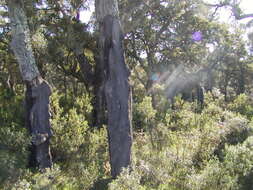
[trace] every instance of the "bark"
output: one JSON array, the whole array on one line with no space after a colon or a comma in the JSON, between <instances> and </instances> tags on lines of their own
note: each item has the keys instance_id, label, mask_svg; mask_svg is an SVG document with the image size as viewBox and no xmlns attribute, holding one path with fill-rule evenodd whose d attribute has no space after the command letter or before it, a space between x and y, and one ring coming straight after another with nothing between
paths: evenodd
<instances>
[{"instance_id":1,"label":"bark","mask_svg":"<svg viewBox=\"0 0 253 190\"><path fill-rule=\"evenodd\" d=\"M230 6L231 8L231 10L233 14L237 20L243 20L241 19L251 18L253 17L253 13L245 14L240 13L240 9L235 5L231 4L230 5L228 1L225 1L217 4L213 4L205 3L203 4L209 7L215 7L215 12L211 15L215 15L218 9L226 6Z\"/></svg>"},{"instance_id":2,"label":"bark","mask_svg":"<svg viewBox=\"0 0 253 190\"><path fill-rule=\"evenodd\" d=\"M31 45L30 34L30 33L27 22L27 17L26 17L22 3L22 1L13 0L9 0L8 3L9 15L11 23L12 33L12 37L11 48L13 51L19 64L21 75L24 81L31 81L38 76L39 76L39 72L35 62L35 60Z\"/></svg>"},{"instance_id":3,"label":"bark","mask_svg":"<svg viewBox=\"0 0 253 190\"><path fill-rule=\"evenodd\" d=\"M99 41L100 55L100 63L104 69L103 73L105 77L104 87L104 91L106 99L108 122L108 130L109 146L111 170L111 174L114 178L119 175L123 167L129 166L131 162L132 131L131 118L131 91L128 78L129 76L129 71L125 63L123 46L122 45L123 35L118 17L118 8L117 1L113 0L96 0L96 13L100 26L100 37Z\"/></svg>"},{"instance_id":4,"label":"bark","mask_svg":"<svg viewBox=\"0 0 253 190\"><path fill-rule=\"evenodd\" d=\"M95 2L95 6L96 18L98 22L102 22L103 21L105 16L109 15L114 16L114 17L119 18L119 15L118 4L117 0L96 0Z\"/></svg>"},{"instance_id":5,"label":"bark","mask_svg":"<svg viewBox=\"0 0 253 190\"><path fill-rule=\"evenodd\" d=\"M49 145L49 140L52 135L51 126L49 120L50 116L49 111L49 97L51 93L51 89L49 85L44 81L38 85L34 87L27 82L26 88L27 87L26 91L25 106L26 113L25 118L26 122L26 126L32 136L32 143L30 147L29 146L30 151L29 166L32 167L39 166L40 169L48 168L51 167L52 163L51 155Z\"/></svg>"},{"instance_id":6,"label":"bark","mask_svg":"<svg viewBox=\"0 0 253 190\"><path fill-rule=\"evenodd\" d=\"M105 85L105 75L104 70L105 72L104 62L102 58L103 58L103 52L101 48L100 54L101 58L100 59L96 64L95 71L94 90L94 126L100 128L107 122L106 119L107 118L105 113L106 111L106 104L104 87Z\"/></svg>"},{"instance_id":7,"label":"bark","mask_svg":"<svg viewBox=\"0 0 253 190\"><path fill-rule=\"evenodd\" d=\"M94 75L92 67L84 53L83 48L81 43L76 43L76 46L73 52L79 64L81 72L82 77L82 81L85 85L87 90L91 87L94 80ZM78 29L80 29L79 27Z\"/></svg>"},{"instance_id":8,"label":"bark","mask_svg":"<svg viewBox=\"0 0 253 190\"><path fill-rule=\"evenodd\" d=\"M30 113L33 105L32 92L32 86L31 86L28 81L26 84L25 101L25 125L28 130L29 130L29 134L32 134L32 129L30 119ZM29 159L28 166L31 167L35 167L37 166L36 157L36 146L33 144L32 143L29 147L30 154Z\"/></svg>"},{"instance_id":9,"label":"bark","mask_svg":"<svg viewBox=\"0 0 253 190\"><path fill-rule=\"evenodd\" d=\"M227 87L228 89L229 76L226 72L225 74L225 79L223 85L224 85L222 91L224 92L222 92L224 95L224 99L226 103L228 100Z\"/></svg>"},{"instance_id":10,"label":"bark","mask_svg":"<svg viewBox=\"0 0 253 190\"><path fill-rule=\"evenodd\" d=\"M92 84L94 79L94 75L92 69L92 65L90 64L89 63L86 57L83 53L79 54L76 53L76 57L78 61L82 75L83 81L86 87L86 89L89 89L90 88Z\"/></svg>"},{"instance_id":11,"label":"bark","mask_svg":"<svg viewBox=\"0 0 253 190\"><path fill-rule=\"evenodd\" d=\"M205 90L208 92L212 92L212 91L214 84L214 79L213 72L212 71L208 71L207 74L207 78L205 84Z\"/></svg>"},{"instance_id":12,"label":"bark","mask_svg":"<svg viewBox=\"0 0 253 190\"><path fill-rule=\"evenodd\" d=\"M49 120L49 97L51 93L51 90L49 86L41 77L35 61L34 55L32 49L30 37L30 32L28 27L27 18L24 9L23 5L23 1L13 0L9 0L8 3L9 19L10 17L12 32L12 38L11 47L19 64L21 75L26 84L25 106L26 114L25 112L26 126L32 136L32 144L30 148L31 154L29 164L31 166L39 165L40 169L51 167L52 164L50 151L49 146L49 140L52 135L50 129L51 128Z\"/></svg>"},{"instance_id":13,"label":"bark","mask_svg":"<svg viewBox=\"0 0 253 190\"><path fill-rule=\"evenodd\" d=\"M252 12L251 14L243 14L241 15L235 14L236 19L241 20L242 19L249 18L253 17L253 16Z\"/></svg>"},{"instance_id":14,"label":"bark","mask_svg":"<svg viewBox=\"0 0 253 190\"><path fill-rule=\"evenodd\" d=\"M238 82L237 95L244 93L245 93L245 72L243 66L241 64L243 63L240 63L239 70L240 68L240 72L238 78Z\"/></svg>"},{"instance_id":15,"label":"bark","mask_svg":"<svg viewBox=\"0 0 253 190\"><path fill-rule=\"evenodd\" d=\"M77 47L79 48L75 48L74 52L80 67L81 72L82 76L82 82L84 82L87 91L90 92L90 87L93 87L93 93L94 95L92 103L93 105L93 126L97 126L95 127L100 128L106 123L105 109L106 103L105 105L104 84L105 79L104 74L104 66L103 66L101 61L99 61L95 56L95 61L96 63L94 71L92 66L83 52L83 48L81 47Z\"/></svg>"}]
</instances>

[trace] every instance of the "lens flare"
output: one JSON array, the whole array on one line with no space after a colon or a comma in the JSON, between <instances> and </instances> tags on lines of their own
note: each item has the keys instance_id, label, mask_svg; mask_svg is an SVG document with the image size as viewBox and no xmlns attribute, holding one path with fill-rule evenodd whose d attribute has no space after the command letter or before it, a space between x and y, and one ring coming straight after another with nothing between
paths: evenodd
<instances>
[{"instance_id":1,"label":"lens flare","mask_svg":"<svg viewBox=\"0 0 253 190\"><path fill-rule=\"evenodd\" d=\"M202 33L201 31L197 31L192 34L192 39L193 41L197 41L197 42L202 40L202 36L203 38Z\"/></svg>"},{"instance_id":2,"label":"lens flare","mask_svg":"<svg viewBox=\"0 0 253 190\"><path fill-rule=\"evenodd\" d=\"M151 76L151 80L155 82L156 81L159 79L159 73L155 73Z\"/></svg>"}]
</instances>

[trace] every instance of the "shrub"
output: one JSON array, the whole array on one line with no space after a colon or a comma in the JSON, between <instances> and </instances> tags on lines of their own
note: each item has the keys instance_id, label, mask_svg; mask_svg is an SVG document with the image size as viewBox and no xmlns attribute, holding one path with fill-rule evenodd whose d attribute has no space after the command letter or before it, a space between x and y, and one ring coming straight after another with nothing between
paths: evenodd
<instances>
[{"instance_id":1,"label":"shrub","mask_svg":"<svg viewBox=\"0 0 253 190\"><path fill-rule=\"evenodd\" d=\"M210 190L214 189L221 190L241 190L252 189L253 185L252 180L253 170L253 146L252 141L253 143L253 137L249 137L243 144L231 145L226 145L224 152L224 159L222 162L217 159L213 159L207 162L205 167L197 174L191 176L188 184L190 189L198 190L203 189Z\"/></svg>"},{"instance_id":2,"label":"shrub","mask_svg":"<svg viewBox=\"0 0 253 190\"><path fill-rule=\"evenodd\" d=\"M138 190L145 190L146 188L142 187L140 183L141 177L139 173L135 170L130 173L130 169L128 168L127 168L123 170L118 178L109 184L109 186L108 190Z\"/></svg>"},{"instance_id":3,"label":"shrub","mask_svg":"<svg viewBox=\"0 0 253 190\"><path fill-rule=\"evenodd\" d=\"M237 112L245 116L249 119L251 119L253 116L253 106L252 99L248 96L245 94L241 94L235 98L229 105L228 103L228 109L233 110L231 111Z\"/></svg>"},{"instance_id":4,"label":"shrub","mask_svg":"<svg viewBox=\"0 0 253 190\"><path fill-rule=\"evenodd\" d=\"M156 112L152 105L152 98L147 96L143 98L142 102L134 104L133 107L133 125L134 129L139 129L146 130L150 128L155 118Z\"/></svg>"},{"instance_id":5,"label":"shrub","mask_svg":"<svg viewBox=\"0 0 253 190\"><path fill-rule=\"evenodd\" d=\"M5 90L1 90L0 93L0 188L3 188L4 186L8 187L20 177L23 173L23 171L27 166L28 153L27 148L30 142L29 136L24 126L23 109L23 96L17 96L8 94Z\"/></svg>"}]
</instances>

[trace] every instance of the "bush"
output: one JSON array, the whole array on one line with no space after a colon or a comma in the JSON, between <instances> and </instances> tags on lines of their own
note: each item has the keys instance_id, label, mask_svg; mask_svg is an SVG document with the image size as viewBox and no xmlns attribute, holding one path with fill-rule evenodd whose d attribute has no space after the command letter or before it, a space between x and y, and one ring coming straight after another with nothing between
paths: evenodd
<instances>
[{"instance_id":1,"label":"bush","mask_svg":"<svg viewBox=\"0 0 253 190\"><path fill-rule=\"evenodd\" d=\"M221 190L248 190L253 188L252 178L253 172L253 150L252 152L253 146L253 137L249 137L243 144L233 145L226 145L224 152L224 161L221 162L217 159L213 159L207 162L206 165L200 173L192 176L189 181L189 188L194 190L203 189L210 190L214 189Z\"/></svg>"},{"instance_id":2,"label":"bush","mask_svg":"<svg viewBox=\"0 0 253 190\"><path fill-rule=\"evenodd\" d=\"M141 130L145 130L145 131L151 127L152 127L152 122L153 124L156 114L156 110L153 108L152 103L152 98L147 96L143 98L143 100L139 103L135 103L133 106L133 125L134 129Z\"/></svg>"},{"instance_id":3,"label":"bush","mask_svg":"<svg viewBox=\"0 0 253 190\"><path fill-rule=\"evenodd\" d=\"M70 178L66 176L65 175L60 169L58 166L54 166L54 168L52 169L48 169L43 173L31 173L27 172L25 176L14 184L11 190L78 190L79 188L75 185L77 181L76 180L75 178Z\"/></svg>"},{"instance_id":4,"label":"bush","mask_svg":"<svg viewBox=\"0 0 253 190\"><path fill-rule=\"evenodd\" d=\"M252 189L253 164L252 145L252 126L253 120L249 121L249 109L245 107L246 101L236 107L234 102L229 105L219 105L222 101L222 97L212 102L207 98L207 103L201 113L197 112L195 103L189 103L177 98L175 104L175 110L170 109L167 105L160 109L154 107L151 97L144 97L134 104L134 128L134 139L132 152L133 164L131 168L124 169L120 176L115 180L110 180L110 169L107 140L107 132L105 128L97 129L91 129L88 121L91 117L90 97L84 96L77 98L75 102L69 102L64 106L63 101L70 101L64 98L56 92L51 96L52 124L54 135L51 140L51 145L54 161L54 167L44 173L30 171L26 168L27 158L27 152L26 148L31 140L22 125L22 120L18 119L12 121L12 113L2 117L6 123L0 129L1 144L11 149L5 150L0 148L0 188L16 190L43 189L57 190L102 189L113 189L168 190L177 190L181 189L190 190L245 190ZM160 110L167 108L165 112ZM9 113L13 111L6 109Z\"/></svg>"},{"instance_id":5,"label":"bush","mask_svg":"<svg viewBox=\"0 0 253 190\"><path fill-rule=\"evenodd\" d=\"M1 89L0 94L0 188L3 188L4 186L8 187L14 182L23 174L23 170L27 167L28 163L27 164L28 154L27 148L30 143L30 139L27 131L24 126L23 107L23 97L21 96L10 95L7 91Z\"/></svg>"},{"instance_id":6,"label":"bush","mask_svg":"<svg viewBox=\"0 0 253 190\"><path fill-rule=\"evenodd\" d=\"M228 109L233 110L231 111L237 112L245 116L249 119L251 119L253 116L253 107L252 98L251 98L245 94L241 94L235 98L234 101L229 104L228 105Z\"/></svg>"},{"instance_id":7,"label":"bush","mask_svg":"<svg viewBox=\"0 0 253 190\"><path fill-rule=\"evenodd\" d=\"M52 137L51 146L55 161L59 164L64 172L68 173L67 177L68 175L72 180L72 178L76 179L77 187L81 189L84 187L89 187L100 177L110 173L109 169L105 167L105 163L108 163L109 158L108 157L107 134L104 128L97 130L90 130L86 117L87 115L83 113L90 113L91 109L88 109L84 100L88 100L87 105L89 105L89 99L85 99L75 102L75 108L70 109L64 113L62 107L61 109L57 95L53 95L52 99L52 109L54 112L52 121L52 125L54 132L54 137ZM86 107L87 109L86 111L82 110Z\"/></svg>"},{"instance_id":8,"label":"bush","mask_svg":"<svg viewBox=\"0 0 253 190\"><path fill-rule=\"evenodd\" d=\"M111 183L110 182L108 190L143 190L147 189L143 187L140 183L141 178L140 174L138 174L137 170L134 170L134 171L130 173L130 169L128 168L127 168L122 171L120 176L115 180Z\"/></svg>"}]
</instances>

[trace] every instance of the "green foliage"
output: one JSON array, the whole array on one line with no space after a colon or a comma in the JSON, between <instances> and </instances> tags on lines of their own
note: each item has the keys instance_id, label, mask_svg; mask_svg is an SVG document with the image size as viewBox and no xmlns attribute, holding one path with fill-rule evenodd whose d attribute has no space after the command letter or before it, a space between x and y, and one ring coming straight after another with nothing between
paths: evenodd
<instances>
[{"instance_id":1,"label":"green foliage","mask_svg":"<svg viewBox=\"0 0 253 190\"><path fill-rule=\"evenodd\" d=\"M84 138L87 130L88 124L84 115L82 114L78 114L75 108L69 109L66 114L65 112L63 115L63 109L59 107L59 99L57 99L57 93L56 93L52 95L52 101L51 105L53 112L52 118L53 116L53 118L51 122L54 133L54 137L52 139L52 146L53 152L60 157L67 157L77 151L81 145L85 142L85 138Z\"/></svg>"},{"instance_id":2,"label":"green foliage","mask_svg":"<svg viewBox=\"0 0 253 190\"><path fill-rule=\"evenodd\" d=\"M233 110L231 111L237 112L241 114L246 116L250 120L253 115L253 107L252 98L251 98L245 94L241 94L235 98L228 106L228 109Z\"/></svg>"},{"instance_id":3,"label":"green foliage","mask_svg":"<svg viewBox=\"0 0 253 190\"><path fill-rule=\"evenodd\" d=\"M53 114L52 125L54 132L54 136L51 141L51 145L52 151L55 156L55 161L60 163L64 172L67 172L69 177L75 181L75 186L78 186L78 188L91 186L97 178L101 177L104 173L108 172L108 168L106 168L104 163L108 163L107 147L106 136L106 132L104 129L91 131L88 126L87 118L91 112L90 99L84 96L77 98L72 108L68 109L64 112L59 103L59 97L56 92L51 97Z\"/></svg>"},{"instance_id":4,"label":"green foliage","mask_svg":"<svg viewBox=\"0 0 253 190\"><path fill-rule=\"evenodd\" d=\"M9 146L7 150L4 150L5 147L0 147L0 187L1 189L5 187L10 187L12 183L19 179L23 174L27 166L28 152L19 152L19 150L11 150L11 148Z\"/></svg>"},{"instance_id":5,"label":"green foliage","mask_svg":"<svg viewBox=\"0 0 253 190\"><path fill-rule=\"evenodd\" d=\"M19 128L24 126L24 113L23 104L24 106L23 100L23 96L16 96L6 89L0 89L0 125L4 127L13 126Z\"/></svg>"},{"instance_id":6,"label":"green foliage","mask_svg":"<svg viewBox=\"0 0 253 190\"><path fill-rule=\"evenodd\" d=\"M71 178L65 175L63 171L62 172L58 166L54 166L54 167L55 168L46 170L44 173L33 173L27 172L26 174L26 178L24 178L16 182L11 189L12 190L75 190L79 189L75 178Z\"/></svg>"},{"instance_id":7,"label":"green foliage","mask_svg":"<svg viewBox=\"0 0 253 190\"><path fill-rule=\"evenodd\" d=\"M78 20L78 15L88 1L79 0L71 1L36 1L28 0L25 5L31 31L31 41L38 66L43 77L45 76L58 90L51 97L52 124L54 135L51 139L51 147L54 167L42 173L27 168L30 140L24 125L23 92L23 86L13 55L9 49L10 33L5 4L0 11L0 55L0 190L81 190L86 189L137 190L253 190L253 165L252 144L253 110L252 97L240 93L252 91L252 59L246 49L241 30L231 30L226 26L208 18L212 12L198 0L172 0L168 3L164 1L119 1L120 14L125 31L124 45L126 52L126 60L131 70L131 82L133 86L133 116L134 138L132 153L133 164L131 168L124 169L119 177L114 180L110 179L110 169L106 128L94 129L92 124L92 99L96 80L87 84L85 69L81 69L84 59L78 59L77 54L85 55L91 67L91 72L98 73L96 63L99 59L96 42L97 34L94 23L85 24ZM180 97L176 97L173 110L164 95L164 85L150 80L152 75L159 73L159 76L168 71L172 71L180 64L193 71L215 64L213 69L214 87L212 93L205 94L205 104L201 113L195 102L184 102ZM192 39L192 34L197 31L202 33L202 38L199 42Z\"/></svg>"},{"instance_id":8,"label":"green foliage","mask_svg":"<svg viewBox=\"0 0 253 190\"><path fill-rule=\"evenodd\" d=\"M153 142L150 139L150 133L136 133L135 138L133 152L133 171L129 173L129 170L125 170L118 179L109 184L109 189L147 189L172 190L185 189L192 190L211 189L223 190L236 189L244 190L252 188L252 174L253 164L251 152L252 136L252 124L244 117L236 112L228 111L223 108L218 106L220 100L209 102L201 113L195 113L194 103L188 103L178 99L175 104L176 110L172 111L168 110L165 119L158 121L156 117L156 124L152 130ZM150 107L150 101L144 101L139 104L138 110L149 110L152 114ZM147 116L142 115L142 118L147 118Z\"/></svg>"},{"instance_id":9,"label":"green foliage","mask_svg":"<svg viewBox=\"0 0 253 190\"><path fill-rule=\"evenodd\" d=\"M23 105L21 96L11 96L7 90L3 90L0 94L0 189L4 186L9 186L4 182L8 181L6 180L13 181L17 180L22 174L27 165L28 153L27 148L30 143L30 139L25 128L24 129L24 124L22 112L23 112L22 105Z\"/></svg>"},{"instance_id":10,"label":"green foliage","mask_svg":"<svg viewBox=\"0 0 253 190\"><path fill-rule=\"evenodd\" d=\"M152 103L152 98L147 96L143 98L143 100L139 103L135 103L133 106L133 124L135 129L140 129L145 130L150 129L151 126L156 114L156 110L153 108Z\"/></svg>"},{"instance_id":11,"label":"green foliage","mask_svg":"<svg viewBox=\"0 0 253 190\"><path fill-rule=\"evenodd\" d=\"M196 112L196 104L182 101L179 97L175 103L175 111L168 108L165 114L160 114L152 105L152 97L144 97L142 101L135 104L135 121L141 122L140 129L134 132L133 157L133 164L131 169L125 169L116 180L107 180L110 174L107 139L107 133L104 128L91 130L88 124L87 119L91 111L90 99L85 96L76 99L77 101L71 106L62 106L62 96L55 92L51 98L52 123L54 134L51 140L51 145L54 161L54 167L44 173L32 172L26 169L27 159L27 147L30 141L24 129L14 125L7 128L0 128L0 134L4 137L6 145L20 151L0 150L2 189L41 189L59 190L100 189L113 189L169 190L185 189L189 190L208 189L227 190L231 189L246 190L252 187L251 181L253 165L252 154L252 123L244 115L240 114L231 105L227 106L231 111L227 110L226 105L219 107L221 100L212 101L207 97L207 103L201 113ZM240 106L244 108L248 102L243 100ZM7 118L6 123L10 123Z\"/></svg>"},{"instance_id":12,"label":"green foliage","mask_svg":"<svg viewBox=\"0 0 253 190\"><path fill-rule=\"evenodd\" d=\"M12 126L0 128L1 141L0 148L0 176L1 188L17 190L33 189L64 190L87 189L91 188L95 181L109 174L110 170L107 146L107 131L103 128L99 130L90 130L86 117L88 117L91 111L90 99L85 96L76 98L76 101L71 108L61 107L59 101L62 97L56 92L54 92L51 97L51 107L52 117L51 122L54 134L54 135L51 139L51 150L53 155L54 167L44 173L34 173L27 170L28 153L27 151L30 140L26 130L17 124ZM8 119L13 117L8 116L6 119L6 123L11 123ZM19 106L15 101L14 105ZM11 110L11 107L5 111Z\"/></svg>"},{"instance_id":13,"label":"green foliage","mask_svg":"<svg viewBox=\"0 0 253 190\"><path fill-rule=\"evenodd\" d=\"M195 175L190 179L190 183L191 189L205 189L209 190L213 189L222 190L244 190L253 188L252 179L252 170L253 166L252 153L252 137L249 137L243 144L233 145L226 145L224 152L225 156L223 162L221 162L216 159L211 160L207 162L205 167L200 173Z\"/></svg>"},{"instance_id":14,"label":"green foliage","mask_svg":"<svg viewBox=\"0 0 253 190\"><path fill-rule=\"evenodd\" d=\"M124 169L119 177L111 183L110 182L108 190L136 190L136 189L140 190L144 190L147 189L140 185L141 176L136 170L132 172L131 173L129 168L125 168L127 169Z\"/></svg>"}]
</instances>

